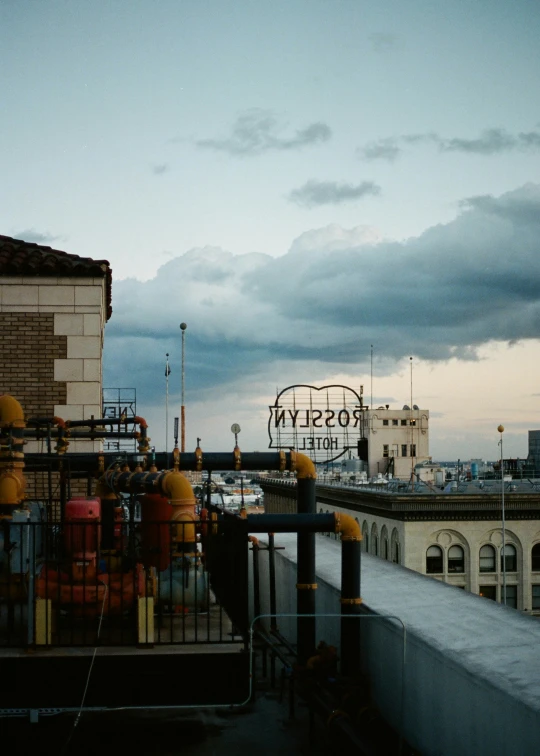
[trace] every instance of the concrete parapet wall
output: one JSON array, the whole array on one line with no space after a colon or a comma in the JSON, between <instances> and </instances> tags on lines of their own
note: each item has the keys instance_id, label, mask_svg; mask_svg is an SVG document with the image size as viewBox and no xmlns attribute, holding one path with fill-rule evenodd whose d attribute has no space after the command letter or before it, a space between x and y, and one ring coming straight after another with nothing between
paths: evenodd
<instances>
[{"instance_id":1,"label":"concrete parapet wall","mask_svg":"<svg viewBox=\"0 0 540 756\"><path fill-rule=\"evenodd\" d=\"M485 755L530 755L538 753L540 737L540 622L516 611L377 558L362 554L362 594L364 601L364 618L359 620L362 630L363 667L369 676L374 701L385 718L424 756ZM317 535L317 614L340 613L340 543ZM276 551L276 581L278 588L278 613L296 613L296 535L276 533L275 544L285 549ZM317 620L317 639L339 646L339 620L322 618ZM269 581L267 551L261 550L259 562L263 613L269 613ZM280 631L294 642L296 631L296 619L277 618ZM383 619L383 615L395 615L402 621Z\"/></svg>"}]
</instances>

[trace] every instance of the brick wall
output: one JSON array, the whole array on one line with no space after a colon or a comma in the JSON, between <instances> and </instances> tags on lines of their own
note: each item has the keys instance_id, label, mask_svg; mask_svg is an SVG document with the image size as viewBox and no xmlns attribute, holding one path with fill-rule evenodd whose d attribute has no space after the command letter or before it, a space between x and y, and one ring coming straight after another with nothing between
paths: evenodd
<instances>
[{"instance_id":1,"label":"brick wall","mask_svg":"<svg viewBox=\"0 0 540 756\"><path fill-rule=\"evenodd\" d=\"M54 381L54 360L67 358L67 336L54 336L54 313L11 313L0 313L0 392L11 394L21 403L26 417L35 416L53 416L55 405L66 403L67 392L66 381Z\"/></svg>"}]
</instances>

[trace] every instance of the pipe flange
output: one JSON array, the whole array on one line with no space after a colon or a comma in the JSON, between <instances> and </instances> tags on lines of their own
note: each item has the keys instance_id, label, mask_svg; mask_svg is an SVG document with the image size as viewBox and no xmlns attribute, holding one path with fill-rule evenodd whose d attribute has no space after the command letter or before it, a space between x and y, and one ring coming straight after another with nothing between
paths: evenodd
<instances>
[{"instance_id":1,"label":"pipe flange","mask_svg":"<svg viewBox=\"0 0 540 756\"><path fill-rule=\"evenodd\" d=\"M359 605L363 603L363 599L361 598L340 598L340 603L343 605Z\"/></svg>"},{"instance_id":2,"label":"pipe flange","mask_svg":"<svg viewBox=\"0 0 540 756\"><path fill-rule=\"evenodd\" d=\"M296 585L296 589L299 590L316 590L318 587L318 583L308 584L297 583Z\"/></svg>"},{"instance_id":3,"label":"pipe flange","mask_svg":"<svg viewBox=\"0 0 540 756\"><path fill-rule=\"evenodd\" d=\"M287 466L287 461L286 454L283 450L279 450L279 471L282 472L286 470Z\"/></svg>"},{"instance_id":4,"label":"pipe flange","mask_svg":"<svg viewBox=\"0 0 540 756\"><path fill-rule=\"evenodd\" d=\"M341 537L341 541L343 542L347 541L348 542L361 542L363 539L361 535L359 536L346 536L342 535Z\"/></svg>"}]
</instances>

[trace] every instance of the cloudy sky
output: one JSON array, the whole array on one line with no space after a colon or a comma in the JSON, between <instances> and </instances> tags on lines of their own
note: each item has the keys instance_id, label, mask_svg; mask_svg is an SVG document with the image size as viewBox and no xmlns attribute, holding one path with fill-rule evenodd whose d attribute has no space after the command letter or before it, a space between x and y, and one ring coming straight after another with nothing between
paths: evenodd
<instances>
[{"instance_id":1,"label":"cloudy sky","mask_svg":"<svg viewBox=\"0 0 540 756\"><path fill-rule=\"evenodd\" d=\"M294 383L363 385L367 400L399 408L410 401L410 355L413 359L413 402L431 412L431 453L435 459L497 458L498 423L505 424L505 456L527 455L527 430L540 425L540 5L534 0L209 0L0 0L0 232L81 255L108 259L113 269L113 315L106 329L104 384L137 388L138 412L148 418L156 445L164 447L165 353L169 351L171 424L180 402L180 322L186 321L187 447L201 437L203 448L214 451L232 447L231 423L241 424L240 446L249 451L267 447L267 416L277 390Z\"/></svg>"}]
</instances>

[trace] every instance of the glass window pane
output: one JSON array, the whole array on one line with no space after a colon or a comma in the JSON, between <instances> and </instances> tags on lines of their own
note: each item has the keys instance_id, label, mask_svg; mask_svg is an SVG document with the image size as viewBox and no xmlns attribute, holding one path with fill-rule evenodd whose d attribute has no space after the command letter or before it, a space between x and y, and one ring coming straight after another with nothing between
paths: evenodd
<instances>
[{"instance_id":1,"label":"glass window pane","mask_svg":"<svg viewBox=\"0 0 540 756\"><path fill-rule=\"evenodd\" d=\"M532 609L538 611L540 610L540 584L532 585Z\"/></svg>"},{"instance_id":2,"label":"glass window pane","mask_svg":"<svg viewBox=\"0 0 540 756\"><path fill-rule=\"evenodd\" d=\"M515 547L507 543L504 548L505 554L505 563L506 572L517 572L517 553ZM502 546L501 549L501 571L503 571L503 559Z\"/></svg>"},{"instance_id":3,"label":"glass window pane","mask_svg":"<svg viewBox=\"0 0 540 756\"><path fill-rule=\"evenodd\" d=\"M533 546L531 555L532 559L532 571L536 572L540 572L540 543Z\"/></svg>"},{"instance_id":4,"label":"glass window pane","mask_svg":"<svg viewBox=\"0 0 540 756\"><path fill-rule=\"evenodd\" d=\"M485 545L480 548L479 563L479 568L480 572L495 572L495 549L490 545Z\"/></svg>"},{"instance_id":5,"label":"glass window pane","mask_svg":"<svg viewBox=\"0 0 540 756\"><path fill-rule=\"evenodd\" d=\"M439 574L443 573L443 553L441 548L437 546L432 546L427 549L426 556L426 574Z\"/></svg>"},{"instance_id":6,"label":"glass window pane","mask_svg":"<svg viewBox=\"0 0 540 756\"><path fill-rule=\"evenodd\" d=\"M448 573L462 573L465 571L464 558L464 551L462 547L457 545L453 545L455 546L451 546L448 552Z\"/></svg>"},{"instance_id":7,"label":"glass window pane","mask_svg":"<svg viewBox=\"0 0 540 756\"><path fill-rule=\"evenodd\" d=\"M506 585L506 605L513 608L517 609L517 586L513 585ZM501 587L501 596L504 600L504 587Z\"/></svg>"},{"instance_id":8,"label":"glass window pane","mask_svg":"<svg viewBox=\"0 0 540 756\"><path fill-rule=\"evenodd\" d=\"M481 596L482 596L495 601L497 600L497 586L480 586L479 591Z\"/></svg>"}]
</instances>

